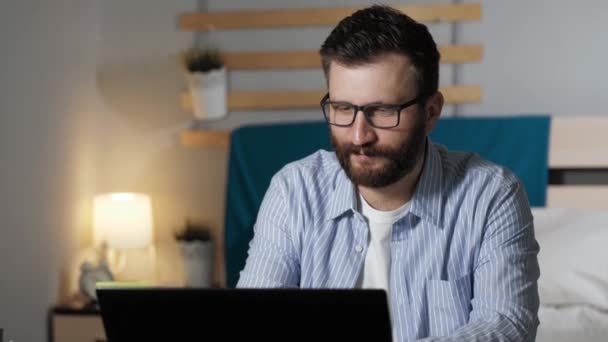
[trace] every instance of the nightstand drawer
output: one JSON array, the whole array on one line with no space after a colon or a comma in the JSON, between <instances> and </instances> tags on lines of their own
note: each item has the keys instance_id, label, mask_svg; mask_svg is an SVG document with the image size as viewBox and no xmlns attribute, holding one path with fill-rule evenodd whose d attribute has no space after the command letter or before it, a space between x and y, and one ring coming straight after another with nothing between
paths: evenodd
<instances>
[{"instance_id":1,"label":"nightstand drawer","mask_svg":"<svg viewBox=\"0 0 608 342\"><path fill-rule=\"evenodd\" d=\"M52 326L53 342L105 342L105 333L101 317L99 315L89 314L84 315L72 314L60 314L54 313L52 319Z\"/></svg>"}]
</instances>

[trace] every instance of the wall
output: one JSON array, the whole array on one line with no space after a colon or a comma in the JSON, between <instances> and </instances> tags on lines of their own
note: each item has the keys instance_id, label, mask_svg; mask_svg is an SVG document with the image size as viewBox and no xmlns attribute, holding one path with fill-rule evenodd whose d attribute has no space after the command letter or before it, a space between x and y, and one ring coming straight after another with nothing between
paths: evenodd
<instances>
[{"instance_id":1,"label":"wall","mask_svg":"<svg viewBox=\"0 0 608 342\"><path fill-rule=\"evenodd\" d=\"M134 0L126 2L118 0L105 0L101 15L101 26L100 61L96 75L99 95L105 106L103 114L104 123L99 183L99 191L139 191L151 194L154 213L158 260L157 274L151 275L150 279L172 284L181 284L183 270L177 246L173 239L173 232L181 227L187 218L208 224L215 230L223 225L223 204L222 196L225 186L226 153L221 150L185 149L179 142L179 133L191 125L191 115L182 111L179 106L179 95L185 88L185 80L177 58L180 51L192 45L195 35L177 30L177 18L179 13L196 9L198 5L196 1L181 1L177 2ZM223 277L223 270L217 270L214 279L219 282ZM224 252L220 249L215 249L218 256ZM215 236L221 243L222 236Z\"/></svg>"},{"instance_id":2,"label":"wall","mask_svg":"<svg viewBox=\"0 0 608 342\"><path fill-rule=\"evenodd\" d=\"M0 14L0 43L3 49L0 58L0 250L0 327L4 328L4 340L25 341L46 341L46 312L57 299L64 285L60 280L65 267L88 238L85 226L88 217L87 202L94 190L96 176L98 124L94 71L97 63L99 39L98 1L88 0L63 0L50 2L17 0L2 3Z\"/></svg>"},{"instance_id":3,"label":"wall","mask_svg":"<svg viewBox=\"0 0 608 342\"><path fill-rule=\"evenodd\" d=\"M6 340L23 341L46 341L46 317L48 309L75 287L73 268L90 242L90 205L93 194L108 191L138 191L150 193L155 211L158 269L150 279L179 284L183 276L178 251L171 234L187 217L219 227L223 219L223 203L216 194L223 193L225 154L220 151L205 151L183 148L179 143L179 132L190 124L189 115L180 111L178 97L184 83L175 55L193 42L193 34L177 31L176 19L178 13L196 8L196 2L63 0L51 2L30 0L3 2L0 17L0 139L0 215L2 219L0 241L0 322ZM219 271L215 279L222 279Z\"/></svg>"},{"instance_id":4,"label":"wall","mask_svg":"<svg viewBox=\"0 0 608 342\"><path fill-rule=\"evenodd\" d=\"M600 0L565 1L545 0L527 1L523 0L503 1L482 0L484 14L481 22L463 26L459 36L460 41L478 41L485 45L485 56L482 64L463 67L462 82L479 82L484 90L484 100L482 104L462 106L462 114L496 114L545 113L562 116L591 115L607 115L608 98L605 94L605 81L608 76L604 58L608 50L603 34L608 28L608 2Z\"/></svg>"}]
</instances>

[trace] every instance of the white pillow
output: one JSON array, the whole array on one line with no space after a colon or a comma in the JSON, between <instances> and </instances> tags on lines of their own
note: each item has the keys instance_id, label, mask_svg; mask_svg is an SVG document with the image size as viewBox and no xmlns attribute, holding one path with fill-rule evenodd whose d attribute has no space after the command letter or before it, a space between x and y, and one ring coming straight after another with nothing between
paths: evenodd
<instances>
[{"instance_id":1,"label":"white pillow","mask_svg":"<svg viewBox=\"0 0 608 342\"><path fill-rule=\"evenodd\" d=\"M539 281L539 292L541 304L548 305L558 305L587 304L608 310L608 210L580 209L533 208L536 237L540 246L539 260L541 275Z\"/></svg>"}]
</instances>

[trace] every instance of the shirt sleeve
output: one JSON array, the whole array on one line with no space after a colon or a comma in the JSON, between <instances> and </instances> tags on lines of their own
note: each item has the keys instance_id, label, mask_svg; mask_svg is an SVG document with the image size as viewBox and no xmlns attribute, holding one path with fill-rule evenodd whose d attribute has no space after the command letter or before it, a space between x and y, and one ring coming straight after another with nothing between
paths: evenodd
<instances>
[{"instance_id":1,"label":"shirt sleeve","mask_svg":"<svg viewBox=\"0 0 608 342\"><path fill-rule=\"evenodd\" d=\"M526 194L519 182L499 192L490 202L486 223L486 227L474 273L474 296L468 323L455 331L452 335L445 337L432 337L424 339L425 341L534 341L539 323L538 316L539 300L537 282L540 274L537 256L540 249L534 235L533 220Z\"/></svg>"},{"instance_id":2,"label":"shirt sleeve","mask_svg":"<svg viewBox=\"0 0 608 342\"><path fill-rule=\"evenodd\" d=\"M282 176L278 175L273 178L262 202L254 228L254 236L250 243L245 268L241 271L237 288L262 288L299 287L300 268L296 250L292 239L289 219L292 208L288 194L287 184Z\"/></svg>"}]
</instances>

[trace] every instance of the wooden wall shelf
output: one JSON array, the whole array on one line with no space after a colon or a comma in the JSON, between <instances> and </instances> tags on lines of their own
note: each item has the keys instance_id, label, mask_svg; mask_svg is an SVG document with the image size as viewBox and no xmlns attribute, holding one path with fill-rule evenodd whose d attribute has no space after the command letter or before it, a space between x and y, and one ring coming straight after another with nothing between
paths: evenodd
<instances>
[{"instance_id":1,"label":"wooden wall shelf","mask_svg":"<svg viewBox=\"0 0 608 342\"><path fill-rule=\"evenodd\" d=\"M310 8L271 10L206 12L186 13L179 16L179 26L182 31L198 31L244 29L292 27L333 26L345 17L350 15L361 7L342 7L338 8ZM418 21L427 22L441 22L474 21L481 19L481 3L466 3L464 4L440 4L418 5L392 5Z\"/></svg>"},{"instance_id":2,"label":"wooden wall shelf","mask_svg":"<svg viewBox=\"0 0 608 342\"><path fill-rule=\"evenodd\" d=\"M228 147L230 138L230 131L217 131L195 130L188 130L181 132L180 136L181 144L184 146L191 146L206 147L221 148L223 149Z\"/></svg>"},{"instance_id":3,"label":"wooden wall shelf","mask_svg":"<svg viewBox=\"0 0 608 342\"><path fill-rule=\"evenodd\" d=\"M230 70L253 70L276 69L296 69L321 68L319 52L315 50L304 50L302 51L264 51L242 52L227 52L222 55L226 68ZM482 61L483 51L482 45L450 45L439 47L442 64L459 63L473 63Z\"/></svg>"},{"instance_id":4,"label":"wooden wall shelf","mask_svg":"<svg viewBox=\"0 0 608 342\"><path fill-rule=\"evenodd\" d=\"M228 95L228 111L259 110L303 109L319 108L320 99L325 95L325 91L320 90L302 91L296 91L291 90L287 91L230 91ZM480 86L474 85L462 85L458 86L447 86L440 89L444 96L446 104L453 104L476 103L480 102L482 97L482 91ZM189 93L183 93L181 96L181 106L186 111L192 111L191 97Z\"/></svg>"}]
</instances>

